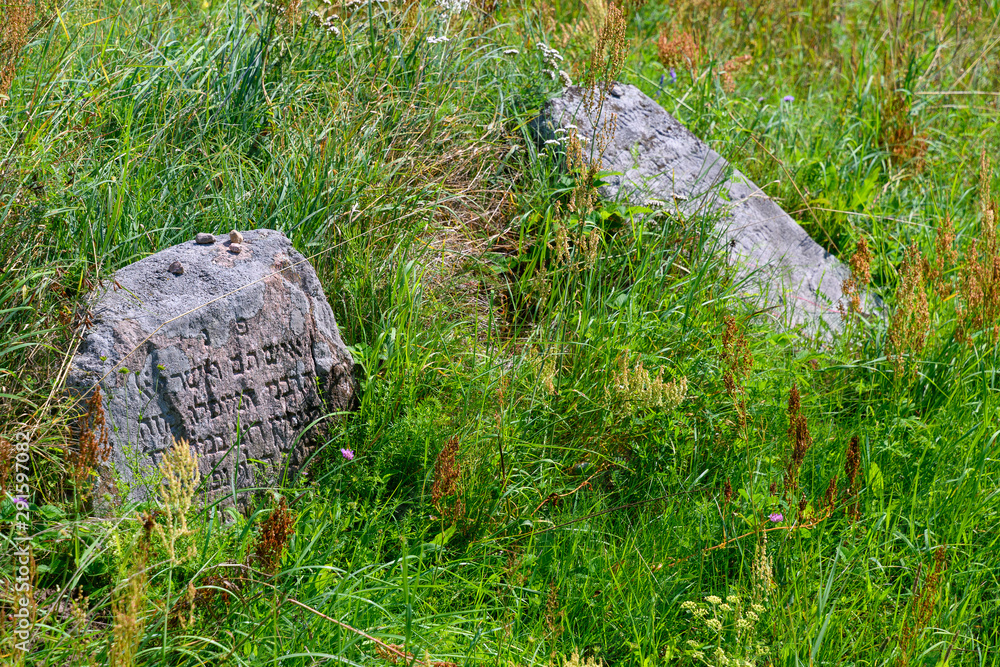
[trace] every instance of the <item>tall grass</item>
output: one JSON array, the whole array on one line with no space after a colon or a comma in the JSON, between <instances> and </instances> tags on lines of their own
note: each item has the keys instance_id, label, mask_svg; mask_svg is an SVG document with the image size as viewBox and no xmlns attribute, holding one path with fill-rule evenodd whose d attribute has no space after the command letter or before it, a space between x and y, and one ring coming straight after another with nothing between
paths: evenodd
<instances>
[{"instance_id":1,"label":"tall grass","mask_svg":"<svg viewBox=\"0 0 1000 667\"><path fill-rule=\"evenodd\" d=\"M39 4L0 118L0 406L0 513L5 545L15 544L8 439L31 434L34 639L25 655L5 630L0 655L16 664L623 664L994 664L1000 631L997 355L994 286L996 174L979 157L997 150L997 3L727 2L625 3L631 45L621 78L638 85L773 195L826 247L847 261L860 238L872 248L871 281L886 302L884 316L855 314L834 342L806 341L761 319L740 298L707 220L615 202L579 207L574 194L590 186L555 147L536 145L528 124L560 84L546 73L556 48L567 76L584 81L607 7L557 1L545 4L441 3L95 3ZM245 512L185 506L184 457L175 462L163 498L100 516L78 515L89 486L66 484L81 434L60 388L90 288L122 266L199 232L278 228L314 263L361 372L360 406L331 430L327 445L296 484L270 489ZM693 39L699 58L659 63L658 35ZM0 592L5 621L16 600L7 585ZM754 59L744 70L725 65L744 54ZM3 559L4 582L13 582L13 560Z\"/></svg>"}]
</instances>

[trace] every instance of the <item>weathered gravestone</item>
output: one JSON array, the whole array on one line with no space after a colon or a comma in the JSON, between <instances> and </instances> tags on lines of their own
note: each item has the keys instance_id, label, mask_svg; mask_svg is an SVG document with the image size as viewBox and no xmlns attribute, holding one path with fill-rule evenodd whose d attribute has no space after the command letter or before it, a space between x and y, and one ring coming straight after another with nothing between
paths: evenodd
<instances>
[{"instance_id":1,"label":"weathered gravestone","mask_svg":"<svg viewBox=\"0 0 1000 667\"><path fill-rule=\"evenodd\" d=\"M322 415L348 408L353 399L352 358L340 337L333 315L313 268L282 233L262 229L233 235L240 243L205 236L174 246L121 269L96 293L90 304L92 322L73 360L67 384L70 390L84 395L100 382L112 453L113 472L127 486L129 499L141 501L155 492L146 479L175 437L190 441L210 499L230 492L271 482L287 470L294 474L317 444L305 427Z\"/></svg>"},{"instance_id":2,"label":"weathered gravestone","mask_svg":"<svg viewBox=\"0 0 1000 667\"><path fill-rule=\"evenodd\" d=\"M850 275L849 269L810 238L806 232L754 184L635 86L615 84L598 114L588 114L583 105L584 90L579 87L568 87L560 98L551 100L534 126L541 140L555 140L558 129L575 125L586 155L613 114L617 116L615 135L603 155L603 169L615 173L599 191L603 198L613 200L621 196L632 204L665 204L685 214L704 213L717 216L719 230L727 243L746 297L769 307L769 313L790 327L801 325L810 334L837 332L842 324L837 305L842 296L841 285ZM864 307L873 304L872 297L864 296Z\"/></svg>"}]
</instances>

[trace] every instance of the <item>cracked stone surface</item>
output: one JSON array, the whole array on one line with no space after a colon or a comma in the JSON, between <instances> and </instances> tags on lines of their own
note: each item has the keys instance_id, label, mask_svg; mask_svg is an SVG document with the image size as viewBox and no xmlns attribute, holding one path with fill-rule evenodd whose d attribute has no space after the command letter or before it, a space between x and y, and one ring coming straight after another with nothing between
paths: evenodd
<instances>
[{"instance_id":1,"label":"cracked stone surface","mask_svg":"<svg viewBox=\"0 0 1000 667\"><path fill-rule=\"evenodd\" d=\"M617 130L603 157L603 168L614 173L598 193L607 200L622 198L632 204L665 205L687 215L703 213L717 217L717 229L728 246L744 298L754 300L774 318L790 328L801 327L806 334L826 337L841 330L841 317L837 308L843 281L850 276L849 268L815 242L793 219L738 170L676 120L658 104L633 85L615 84L597 118L591 118L583 108L583 90L579 87L566 88L561 97L551 100L533 126L539 141L557 138L556 129L576 125L579 136L595 142L595 126L600 129L611 114L617 114ZM864 310L879 306L877 298L865 295L862 306Z\"/></svg>"},{"instance_id":2,"label":"cracked stone surface","mask_svg":"<svg viewBox=\"0 0 1000 667\"><path fill-rule=\"evenodd\" d=\"M66 386L71 392L84 396L100 383L113 456L101 475L107 480L116 475L128 500L145 500L156 493L151 473L174 438L188 439L196 455L207 498L214 499L239 490L273 483L284 475L294 476L317 445L314 430L306 432L307 425L326 414L349 409L354 397L353 361L340 336L334 316L313 268L281 232L261 229L243 232L242 253L230 253L229 242L200 245L194 239L166 249L121 269L90 298L91 323L73 359ZM177 262L184 267L182 274L171 270ZM247 495L237 493L241 504Z\"/></svg>"}]
</instances>

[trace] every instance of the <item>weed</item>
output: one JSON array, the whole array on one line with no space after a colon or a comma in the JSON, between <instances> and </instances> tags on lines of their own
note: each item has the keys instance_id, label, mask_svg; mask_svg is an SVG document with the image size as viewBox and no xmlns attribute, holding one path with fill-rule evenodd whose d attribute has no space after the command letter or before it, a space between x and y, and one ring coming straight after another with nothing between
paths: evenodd
<instances>
[{"instance_id":1,"label":"weed","mask_svg":"<svg viewBox=\"0 0 1000 667\"><path fill-rule=\"evenodd\" d=\"M941 579L948 566L946 547L942 545L933 551L933 566L919 586L915 582L912 596L908 618L899 639L899 644L901 653L898 664L902 667L906 667L910 661L915 641L920 634L927 626L938 602ZM914 580L919 583L921 571L919 565Z\"/></svg>"},{"instance_id":2,"label":"weed","mask_svg":"<svg viewBox=\"0 0 1000 667\"><path fill-rule=\"evenodd\" d=\"M979 233L965 253L965 260L959 275L959 305L956 309L958 318L956 337L968 341L973 333L990 328L994 345L998 340L995 323L1000 319L1000 248L997 241L997 225L1000 221L1000 204L992 199L990 185L992 174L991 161L983 150L980 161L980 216Z\"/></svg>"},{"instance_id":3,"label":"weed","mask_svg":"<svg viewBox=\"0 0 1000 667\"><path fill-rule=\"evenodd\" d=\"M798 489L799 473L806 454L811 447L813 443L808 427L806 418L802 412L799 392L797 384L793 383L789 395L787 412L789 421L788 434L792 443L792 448L789 456L784 478L784 487L785 495Z\"/></svg>"},{"instance_id":4,"label":"weed","mask_svg":"<svg viewBox=\"0 0 1000 667\"><path fill-rule=\"evenodd\" d=\"M460 496L461 465L458 459L459 441L458 436L454 436L447 441L438 454L434 466L434 479L432 489L432 503L442 517L447 519L453 524L465 518L465 511L464 504Z\"/></svg>"},{"instance_id":5,"label":"weed","mask_svg":"<svg viewBox=\"0 0 1000 667\"><path fill-rule=\"evenodd\" d=\"M897 379L902 380L916 372L916 362L922 353L926 344L929 330L929 314L924 273L926 261L916 245L911 245L907 250L900 272L900 279L897 294L898 304L893 314L887 339L887 355L893 365Z\"/></svg>"},{"instance_id":6,"label":"weed","mask_svg":"<svg viewBox=\"0 0 1000 667\"><path fill-rule=\"evenodd\" d=\"M92 475L103 462L107 461L111 453L111 447L109 442L101 391L99 384L93 390L85 402L85 411L78 419L79 436L77 449L68 455L68 465L78 504L84 502L90 494L89 484Z\"/></svg>"},{"instance_id":7,"label":"weed","mask_svg":"<svg viewBox=\"0 0 1000 667\"><path fill-rule=\"evenodd\" d=\"M0 107L4 106L9 99L8 94L15 78L17 62L21 52L27 42L29 31L35 19L35 0L7 0L4 9L4 19L3 24L0 28Z\"/></svg>"},{"instance_id":8,"label":"weed","mask_svg":"<svg viewBox=\"0 0 1000 667\"><path fill-rule=\"evenodd\" d=\"M255 545L251 547L253 559L263 572L273 573L278 569L289 539L294 533L294 518L288 508L286 499L282 496L279 502L271 511L261 526Z\"/></svg>"},{"instance_id":9,"label":"weed","mask_svg":"<svg viewBox=\"0 0 1000 667\"><path fill-rule=\"evenodd\" d=\"M701 60L701 50L694 38L689 32L671 33L665 31L660 34L657 44L659 59L663 66L668 69L683 68L690 70L696 70Z\"/></svg>"}]
</instances>

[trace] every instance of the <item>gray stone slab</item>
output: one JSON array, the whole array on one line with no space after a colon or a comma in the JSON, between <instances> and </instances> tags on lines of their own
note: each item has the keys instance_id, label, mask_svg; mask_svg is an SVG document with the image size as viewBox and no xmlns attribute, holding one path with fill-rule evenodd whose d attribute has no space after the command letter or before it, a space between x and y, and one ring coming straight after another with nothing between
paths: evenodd
<instances>
[{"instance_id":1,"label":"gray stone slab","mask_svg":"<svg viewBox=\"0 0 1000 667\"><path fill-rule=\"evenodd\" d=\"M744 296L769 309L767 313L789 327L801 326L808 334L826 336L842 327L838 306L843 281L850 276L849 268L820 246L772 200L740 172L634 85L615 84L602 109L591 118L583 109L583 90L579 87L566 88L562 96L550 101L533 127L541 141L557 138L556 129L575 125L585 151L596 142L595 127L602 128L612 113L618 115L615 136L603 155L603 168L615 173L600 190L601 197L614 200L620 197L633 204L666 205L688 215L699 213L715 215L717 228L727 245Z\"/></svg>"},{"instance_id":2,"label":"gray stone slab","mask_svg":"<svg viewBox=\"0 0 1000 667\"><path fill-rule=\"evenodd\" d=\"M239 255L230 252L230 241L202 245L193 240L168 248L121 269L94 294L90 303L92 321L72 361L67 383L69 390L84 396L100 382L113 456L105 476L112 470L127 487L130 501L146 499L156 490L144 482L174 438L187 438L196 454L209 499L226 495L233 486L244 489L274 482L287 469L293 476L316 445L314 436L303 432L312 421L327 413L348 409L354 397L353 361L340 336L333 313L313 268L282 233L262 229L244 232Z\"/></svg>"}]
</instances>

